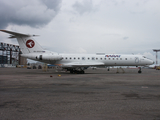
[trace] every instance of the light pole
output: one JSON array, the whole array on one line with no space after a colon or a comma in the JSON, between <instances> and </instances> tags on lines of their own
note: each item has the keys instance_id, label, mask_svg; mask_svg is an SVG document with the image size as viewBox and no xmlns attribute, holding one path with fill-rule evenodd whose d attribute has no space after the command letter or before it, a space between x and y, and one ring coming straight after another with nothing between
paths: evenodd
<instances>
[{"instance_id":1,"label":"light pole","mask_svg":"<svg viewBox=\"0 0 160 120\"><path fill-rule=\"evenodd\" d=\"M158 65L158 59L157 61L158 57L158 54L157 54L160 50L160 49L153 49L154 52L156 52L156 65Z\"/></svg>"}]
</instances>

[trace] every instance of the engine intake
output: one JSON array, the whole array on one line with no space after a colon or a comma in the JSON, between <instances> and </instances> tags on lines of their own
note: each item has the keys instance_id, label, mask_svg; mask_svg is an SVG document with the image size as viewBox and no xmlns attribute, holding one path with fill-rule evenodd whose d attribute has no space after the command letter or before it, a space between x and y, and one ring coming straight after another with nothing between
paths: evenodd
<instances>
[{"instance_id":1,"label":"engine intake","mask_svg":"<svg viewBox=\"0 0 160 120\"><path fill-rule=\"evenodd\" d=\"M62 60L62 56L58 55L40 55L39 58L39 60L54 60L52 61Z\"/></svg>"}]
</instances>

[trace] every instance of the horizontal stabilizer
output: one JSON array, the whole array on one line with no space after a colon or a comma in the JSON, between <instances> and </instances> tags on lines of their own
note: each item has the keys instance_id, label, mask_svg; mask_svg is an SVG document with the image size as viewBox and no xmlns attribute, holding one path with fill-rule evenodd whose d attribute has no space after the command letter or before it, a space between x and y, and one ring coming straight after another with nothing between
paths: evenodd
<instances>
[{"instance_id":1,"label":"horizontal stabilizer","mask_svg":"<svg viewBox=\"0 0 160 120\"><path fill-rule=\"evenodd\" d=\"M8 38L12 38L23 37L30 37L39 36L37 35L32 35L19 33L6 30L0 30L0 31L5 32L10 34L12 35Z\"/></svg>"}]
</instances>

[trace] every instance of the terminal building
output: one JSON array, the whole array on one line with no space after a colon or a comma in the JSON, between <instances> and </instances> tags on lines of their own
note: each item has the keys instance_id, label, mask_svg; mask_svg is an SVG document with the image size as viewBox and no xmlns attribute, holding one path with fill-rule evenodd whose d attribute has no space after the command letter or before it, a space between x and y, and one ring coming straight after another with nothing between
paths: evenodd
<instances>
[{"instance_id":1,"label":"terminal building","mask_svg":"<svg viewBox=\"0 0 160 120\"><path fill-rule=\"evenodd\" d=\"M21 52L20 47L17 45L10 44L6 43L0 42L0 67L10 66L23 65L27 65L27 59L23 57L20 56Z\"/></svg>"}]
</instances>

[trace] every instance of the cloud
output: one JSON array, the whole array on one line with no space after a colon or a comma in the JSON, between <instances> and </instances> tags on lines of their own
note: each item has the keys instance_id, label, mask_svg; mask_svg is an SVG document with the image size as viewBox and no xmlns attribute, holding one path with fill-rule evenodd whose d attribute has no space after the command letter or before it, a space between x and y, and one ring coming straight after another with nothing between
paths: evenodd
<instances>
[{"instance_id":1,"label":"cloud","mask_svg":"<svg viewBox=\"0 0 160 120\"><path fill-rule=\"evenodd\" d=\"M61 1L63 0L29 0L25 1L15 0L11 2L10 0L1 0L0 3L0 27L1 29L6 28L9 24L26 25L33 27L41 27L49 23L56 15L59 11L61 6Z\"/></svg>"},{"instance_id":2,"label":"cloud","mask_svg":"<svg viewBox=\"0 0 160 120\"><path fill-rule=\"evenodd\" d=\"M73 5L72 7L73 7L75 11L82 15L83 14L87 12L91 12L96 11L96 9L93 5L92 0L83 0L85 1L81 2L76 1Z\"/></svg>"},{"instance_id":3,"label":"cloud","mask_svg":"<svg viewBox=\"0 0 160 120\"><path fill-rule=\"evenodd\" d=\"M77 52L80 53L87 53L87 52L83 47L82 49L81 47L77 49Z\"/></svg>"},{"instance_id":4,"label":"cloud","mask_svg":"<svg viewBox=\"0 0 160 120\"><path fill-rule=\"evenodd\" d=\"M126 40L130 37L123 37L124 40Z\"/></svg>"},{"instance_id":5,"label":"cloud","mask_svg":"<svg viewBox=\"0 0 160 120\"><path fill-rule=\"evenodd\" d=\"M61 1L57 0L26 0L28 1L15 0L11 3L7 2L10 0L0 0L0 21L1 19L0 25L8 25L6 29L26 34L36 34L41 36L36 38L39 43L47 49L57 52L62 53L97 53L97 52L125 54L138 53L143 54L144 52L146 57L153 58L155 61L155 54L152 49L155 48L159 48L160 41L160 37L159 32L160 26L159 22L160 18L160 0L141 0L143 1L136 0L132 1L124 0L75 0L65 0ZM0 40L3 41L8 37L8 34L0 33ZM158 54L159 58L160 58L160 52ZM145 53L145 52L149 52L150 54ZM150 56L151 53L154 57ZM44 27L40 26L47 25Z\"/></svg>"}]
</instances>

